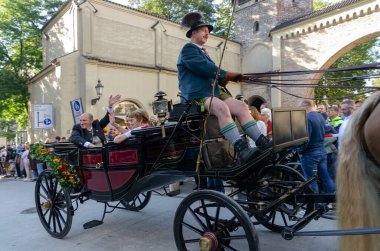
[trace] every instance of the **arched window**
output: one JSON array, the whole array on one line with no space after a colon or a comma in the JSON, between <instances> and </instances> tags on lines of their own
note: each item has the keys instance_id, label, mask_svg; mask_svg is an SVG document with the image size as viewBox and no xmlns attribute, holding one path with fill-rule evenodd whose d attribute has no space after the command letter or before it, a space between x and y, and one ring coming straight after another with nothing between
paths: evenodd
<instances>
[{"instance_id":1,"label":"arched window","mask_svg":"<svg viewBox=\"0 0 380 251\"><path fill-rule=\"evenodd\" d=\"M260 22L256 21L254 23L254 32L258 32L259 30L259 23Z\"/></svg>"},{"instance_id":2,"label":"arched window","mask_svg":"<svg viewBox=\"0 0 380 251\"><path fill-rule=\"evenodd\" d=\"M124 100L116 105L114 108L115 116L116 123L123 125L125 125L125 120L127 115L131 112L140 108L142 107L137 103L131 100Z\"/></svg>"}]
</instances>

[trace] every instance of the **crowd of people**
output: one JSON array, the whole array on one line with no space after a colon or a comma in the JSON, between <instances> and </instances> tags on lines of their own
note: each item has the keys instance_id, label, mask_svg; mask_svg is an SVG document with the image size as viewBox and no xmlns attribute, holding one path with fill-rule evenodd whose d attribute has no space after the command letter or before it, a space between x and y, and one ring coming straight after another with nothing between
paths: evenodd
<instances>
[{"instance_id":1,"label":"crowd of people","mask_svg":"<svg viewBox=\"0 0 380 251\"><path fill-rule=\"evenodd\" d=\"M31 158L30 152L30 148L32 145L28 142L24 142L23 144L21 143L16 146L10 146L12 145L5 146L0 147L0 175L3 177L14 177L18 179L22 179L24 181L35 181L40 173L47 168L46 163L39 162L39 161ZM62 142L67 142L65 138L63 137L56 136L55 140L46 139L45 143Z\"/></svg>"}]
</instances>

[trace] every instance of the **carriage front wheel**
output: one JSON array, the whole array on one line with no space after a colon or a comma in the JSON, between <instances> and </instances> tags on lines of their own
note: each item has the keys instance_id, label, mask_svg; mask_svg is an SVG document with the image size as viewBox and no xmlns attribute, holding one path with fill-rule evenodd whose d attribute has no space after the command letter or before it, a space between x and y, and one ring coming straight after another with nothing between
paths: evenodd
<instances>
[{"instance_id":1,"label":"carriage front wheel","mask_svg":"<svg viewBox=\"0 0 380 251\"><path fill-rule=\"evenodd\" d=\"M66 236L71 228L73 215L73 209L69 192L62 188L58 182L54 174L49 170L44 170L39 176L36 182L35 191L35 202L38 215L41 222L46 231L52 236L60 239Z\"/></svg>"},{"instance_id":2,"label":"carriage front wheel","mask_svg":"<svg viewBox=\"0 0 380 251\"><path fill-rule=\"evenodd\" d=\"M249 217L235 201L221 193L209 190L203 190L192 193L183 200L177 209L175 216L173 230L177 249L182 251L189 250L207 250L211 251L218 250L246 250L255 251L259 250L258 239L256 231Z\"/></svg>"}]
</instances>

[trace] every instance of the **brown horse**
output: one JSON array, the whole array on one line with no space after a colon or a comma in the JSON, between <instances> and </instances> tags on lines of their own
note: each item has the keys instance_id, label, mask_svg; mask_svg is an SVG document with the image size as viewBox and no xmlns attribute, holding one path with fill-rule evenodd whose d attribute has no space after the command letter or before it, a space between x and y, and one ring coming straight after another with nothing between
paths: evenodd
<instances>
[{"instance_id":1,"label":"brown horse","mask_svg":"<svg viewBox=\"0 0 380 251\"><path fill-rule=\"evenodd\" d=\"M339 223L339 228L346 229L380 227L380 199L379 195L380 189L380 104L380 92L377 92L367 99L360 109L351 118L346 130L340 151L337 172L337 204ZM345 251L359 251L380 250L380 235L371 234L373 235L367 235L345 236L340 239L340 250Z\"/></svg>"}]
</instances>

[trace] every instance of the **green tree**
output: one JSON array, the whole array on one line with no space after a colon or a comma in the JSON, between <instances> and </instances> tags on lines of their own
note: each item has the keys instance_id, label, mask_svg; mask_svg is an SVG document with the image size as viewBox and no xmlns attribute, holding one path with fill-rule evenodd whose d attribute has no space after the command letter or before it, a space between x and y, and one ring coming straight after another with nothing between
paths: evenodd
<instances>
[{"instance_id":1,"label":"green tree","mask_svg":"<svg viewBox=\"0 0 380 251\"><path fill-rule=\"evenodd\" d=\"M56 10L62 4L63 0L0 0L0 97L0 117L6 122L17 122L19 128L25 128L27 125L27 110L28 92L25 83L26 80L42 69L41 27Z\"/></svg>"},{"instance_id":2,"label":"green tree","mask_svg":"<svg viewBox=\"0 0 380 251\"><path fill-rule=\"evenodd\" d=\"M313 10L316 11L320 9L322 9L332 4L330 1L326 0L314 0L313 3Z\"/></svg>"},{"instance_id":3,"label":"green tree","mask_svg":"<svg viewBox=\"0 0 380 251\"><path fill-rule=\"evenodd\" d=\"M315 95L316 98L321 98L325 95L330 98L335 97L342 97L366 91L368 90L363 88L358 88L366 85L369 83L367 78L355 77L358 76L366 76L374 73L374 71L364 70L358 71L333 72L324 74L323 79L318 84L318 85L327 87L332 85L339 86L351 86L354 88L316 88ZM380 58L378 49L380 45L380 41L377 38L361 44L351 50L339 58L330 68L340 68L371 63L376 61ZM365 98L365 95L356 96L354 99ZM338 99L330 102L339 101Z\"/></svg>"}]
</instances>

